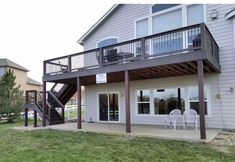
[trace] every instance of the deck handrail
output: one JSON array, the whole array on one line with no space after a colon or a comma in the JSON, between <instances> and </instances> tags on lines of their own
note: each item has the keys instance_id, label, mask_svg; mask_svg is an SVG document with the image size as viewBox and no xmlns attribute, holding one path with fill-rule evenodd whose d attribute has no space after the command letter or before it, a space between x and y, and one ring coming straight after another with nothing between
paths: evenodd
<instances>
[{"instance_id":1,"label":"deck handrail","mask_svg":"<svg viewBox=\"0 0 235 162\"><path fill-rule=\"evenodd\" d=\"M169 53L173 53L199 49L202 50L206 50L212 48L211 53L217 60L219 63L218 52L218 45L211 33L207 27L204 23L199 23L201 24L197 24L167 31L151 35L122 42L107 46L93 49L68 55L55 58L44 61L44 75L51 74L60 74L68 72L73 72L73 70L77 70L85 68L102 67L100 66L116 63L127 63L126 59L127 60L135 60L138 51L142 58L143 59L149 58L146 54L150 52L150 48L153 48L154 41L158 43L157 41L168 41L169 38L171 41L175 41L176 45L172 44L166 46L167 43L163 44L161 48L167 48L165 54L164 51L165 49L156 56L164 55ZM200 37L196 47L184 47L180 49L173 50L168 48L172 48L171 46L182 46L180 39L189 39L187 35L190 32L195 35L201 33L201 37ZM114 49L118 50L118 48L122 49L125 51L131 51L129 56L125 56L123 60L123 58L115 60L115 58L108 60L107 57L107 50ZM86 61L89 62L85 64L85 58L83 64L79 65L75 68L72 67L73 61L77 59L74 58L78 56L77 60L81 59L80 57L86 57ZM206 34L208 33L212 43L210 48L206 47L206 41L205 43ZM52 72L48 72L46 64L54 68L57 70L52 70ZM69 67L66 69L62 69L62 67ZM195 28L198 32L194 33ZM152 42L151 46L150 46L150 42ZM139 56L137 60L140 60ZM149 46L147 49L146 45ZM92 61L89 63L90 59ZM136 49L139 48L139 51ZM92 56L92 58L88 58ZM118 51L112 51L117 52ZM177 41L178 38L178 43Z\"/></svg>"}]
</instances>

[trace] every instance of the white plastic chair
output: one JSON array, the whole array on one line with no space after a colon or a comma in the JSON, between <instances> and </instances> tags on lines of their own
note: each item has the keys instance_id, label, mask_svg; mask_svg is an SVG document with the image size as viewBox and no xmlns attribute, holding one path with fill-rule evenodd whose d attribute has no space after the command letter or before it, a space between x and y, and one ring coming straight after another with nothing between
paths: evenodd
<instances>
[{"instance_id":1,"label":"white plastic chair","mask_svg":"<svg viewBox=\"0 0 235 162\"><path fill-rule=\"evenodd\" d=\"M175 131L176 127L178 117L181 115L181 110L177 109L172 110L169 114L169 115L166 116L165 119L165 129L168 122L169 124L170 122L171 127L172 125Z\"/></svg>"},{"instance_id":2,"label":"white plastic chair","mask_svg":"<svg viewBox=\"0 0 235 162\"><path fill-rule=\"evenodd\" d=\"M192 109L188 109L190 110L185 110L183 114L184 114L183 121L184 127L184 129L188 122L189 123L194 123L195 125L195 129L198 130L198 119L199 117L196 111Z\"/></svg>"}]
</instances>

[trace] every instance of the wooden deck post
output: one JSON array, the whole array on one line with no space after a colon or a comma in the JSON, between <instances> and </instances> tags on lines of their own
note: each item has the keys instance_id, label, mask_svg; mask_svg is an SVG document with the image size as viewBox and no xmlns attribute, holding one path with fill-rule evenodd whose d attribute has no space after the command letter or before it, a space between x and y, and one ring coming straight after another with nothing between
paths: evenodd
<instances>
[{"instance_id":1,"label":"wooden deck post","mask_svg":"<svg viewBox=\"0 0 235 162\"><path fill-rule=\"evenodd\" d=\"M25 108L25 125L27 128L28 124L28 108Z\"/></svg>"},{"instance_id":2,"label":"wooden deck post","mask_svg":"<svg viewBox=\"0 0 235 162\"><path fill-rule=\"evenodd\" d=\"M125 72L125 102L126 106L125 104L126 108L126 131L127 133L131 133L131 127L130 112L130 88L129 77L129 73L127 69Z\"/></svg>"},{"instance_id":3,"label":"wooden deck post","mask_svg":"<svg viewBox=\"0 0 235 162\"><path fill-rule=\"evenodd\" d=\"M43 106L42 121L42 126L45 127L46 125L46 83L47 82L43 81L43 104L42 102Z\"/></svg>"},{"instance_id":4,"label":"wooden deck post","mask_svg":"<svg viewBox=\"0 0 235 162\"><path fill-rule=\"evenodd\" d=\"M197 73L198 77L198 87L199 101L199 105L200 121L200 135L201 139L206 139L206 135L205 122L205 110L204 93L204 77L203 66L203 62L202 60L198 60L197 63L198 75Z\"/></svg>"},{"instance_id":5,"label":"wooden deck post","mask_svg":"<svg viewBox=\"0 0 235 162\"><path fill-rule=\"evenodd\" d=\"M28 108L25 107L25 126L28 126ZM28 104L28 91L26 91L25 94L25 104Z\"/></svg>"},{"instance_id":6,"label":"wooden deck post","mask_svg":"<svg viewBox=\"0 0 235 162\"><path fill-rule=\"evenodd\" d=\"M77 129L81 129L82 127L81 111L81 81L79 76L77 79Z\"/></svg>"},{"instance_id":7,"label":"wooden deck post","mask_svg":"<svg viewBox=\"0 0 235 162\"><path fill-rule=\"evenodd\" d=\"M34 127L37 127L37 112L38 111L34 110Z\"/></svg>"}]
</instances>

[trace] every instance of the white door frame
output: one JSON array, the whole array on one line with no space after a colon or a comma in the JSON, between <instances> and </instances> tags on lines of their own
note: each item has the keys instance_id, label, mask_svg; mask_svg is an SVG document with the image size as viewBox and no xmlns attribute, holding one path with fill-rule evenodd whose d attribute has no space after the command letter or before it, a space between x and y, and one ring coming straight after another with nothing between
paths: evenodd
<instances>
[{"instance_id":1,"label":"white door frame","mask_svg":"<svg viewBox=\"0 0 235 162\"><path fill-rule=\"evenodd\" d=\"M97 95L97 120L98 122L107 123L120 123L120 95L119 91L107 91L105 92L98 92ZM117 94L118 96L118 121L110 121L110 114L109 99L109 95L107 94ZM108 95L108 121L101 121L100 118L100 113L99 100L99 96L100 94L104 94Z\"/></svg>"}]
</instances>

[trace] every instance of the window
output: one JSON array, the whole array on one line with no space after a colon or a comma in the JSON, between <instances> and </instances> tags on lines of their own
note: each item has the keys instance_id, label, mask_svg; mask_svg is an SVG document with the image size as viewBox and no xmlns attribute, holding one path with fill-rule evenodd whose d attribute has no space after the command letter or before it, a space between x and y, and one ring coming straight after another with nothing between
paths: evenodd
<instances>
[{"instance_id":1,"label":"window","mask_svg":"<svg viewBox=\"0 0 235 162\"><path fill-rule=\"evenodd\" d=\"M144 20L137 21L136 24L136 38L143 37L148 35L148 19L142 19Z\"/></svg>"},{"instance_id":2,"label":"window","mask_svg":"<svg viewBox=\"0 0 235 162\"><path fill-rule=\"evenodd\" d=\"M138 114L150 114L150 90L138 90L137 93L137 102Z\"/></svg>"},{"instance_id":3,"label":"window","mask_svg":"<svg viewBox=\"0 0 235 162\"><path fill-rule=\"evenodd\" d=\"M198 91L198 87L194 86L196 87L189 87L189 103L190 109L192 109L196 110L199 115L199 100ZM208 103L207 96L207 88L205 85L204 90L204 94L205 110L205 114L208 115L207 104Z\"/></svg>"},{"instance_id":4,"label":"window","mask_svg":"<svg viewBox=\"0 0 235 162\"><path fill-rule=\"evenodd\" d=\"M156 4L152 6L151 9L152 13L158 12L172 7L179 5L180 4Z\"/></svg>"},{"instance_id":5,"label":"window","mask_svg":"<svg viewBox=\"0 0 235 162\"><path fill-rule=\"evenodd\" d=\"M182 88L176 88L172 89L162 89L154 90L154 114L168 114L174 109L179 109L183 112L185 109L184 93L184 89Z\"/></svg>"},{"instance_id":6,"label":"window","mask_svg":"<svg viewBox=\"0 0 235 162\"><path fill-rule=\"evenodd\" d=\"M3 76L5 71L3 67L0 67L0 76Z\"/></svg>"},{"instance_id":7,"label":"window","mask_svg":"<svg viewBox=\"0 0 235 162\"><path fill-rule=\"evenodd\" d=\"M106 49L102 52L104 52L104 58L103 62L106 63L110 62L117 61L117 49L115 48L108 48L110 49ZM98 42L97 45L98 48L107 46L111 45L116 44L118 43L118 39L116 38L106 38L108 39L104 39ZM99 57L99 53L96 54L97 62L100 62Z\"/></svg>"},{"instance_id":8,"label":"window","mask_svg":"<svg viewBox=\"0 0 235 162\"><path fill-rule=\"evenodd\" d=\"M181 9L177 9L177 10L172 11L161 14L153 17L152 20L152 29L153 34L158 33L165 31L168 31L173 29L182 27L182 11Z\"/></svg>"},{"instance_id":9,"label":"window","mask_svg":"<svg viewBox=\"0 0 235 162\"><path fill-rule=\"evenodd\" d=\"M193 5L187 6L187 25L191 25L200 23L204 22L204 18L203 5L201 4L196 4L198 5Z\"/></svg>"},{"instance_id":10,"label":"window","mask_svg":"<svg viewBox=\"0 0 235 162\"><path fill-rule=\"evenodd\" d=\"M149 34L148 27L148 19L142 19L144 20L136 21L136 38L138 38L146 36ZM138 42L136 44L136 53L140 55L141 53L141 44L142 43ZM145 44L145 49L146 51L144 52L148 53L149 51L149 46L148 39Z\"/></svg>"},{"instance_id":11,"label":"window","mask_svg":"<svg viewBox=\"0 0 235 162\"><path fill-rule=\"evenodd\" d=\"M111 45L118 43L118 39L116 38L109 38L105 39L101 41L100 40L97 44L98 49L100 47L103 47Z\"/></svg>"}]
</instances>

